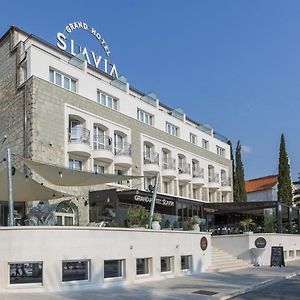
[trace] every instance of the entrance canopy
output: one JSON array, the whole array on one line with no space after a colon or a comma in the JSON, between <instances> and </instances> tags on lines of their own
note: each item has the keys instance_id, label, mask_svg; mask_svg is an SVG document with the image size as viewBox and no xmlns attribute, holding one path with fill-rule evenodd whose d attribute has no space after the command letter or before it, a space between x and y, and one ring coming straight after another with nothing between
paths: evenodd
<instances>
[{"instance_id":1,"label":"entrance canopy","mask_svg":"<svg viewBox=\"0 0 300 300\"><path fill-rule=\"evenodd\" d=\"M61 186L90 186L95 185L115 182L127 180L138 179L145 176L118 175L112 174L96 174L94 173L71 169L64 167L52 164L48 164L27 159L19 157L29 168L44 178L48 181L56 185Z\"/></svg>"},{"instance_id":2,"label":"entrance canopy","mask_svg":"<svg viewBox=\"0 0 300 300\"><path fill-rule=\"evenodd\" d=\"M14 173L12 177L13 189L13 200L17 202L31 201L42 200L59 199L60 198L70 196L67 194L65 194L44 186L30 178L15 168ZM8 192L7 173L7 169L6 167L0 170L0 201L8 201Z\"/></svg>"}]
</instances>

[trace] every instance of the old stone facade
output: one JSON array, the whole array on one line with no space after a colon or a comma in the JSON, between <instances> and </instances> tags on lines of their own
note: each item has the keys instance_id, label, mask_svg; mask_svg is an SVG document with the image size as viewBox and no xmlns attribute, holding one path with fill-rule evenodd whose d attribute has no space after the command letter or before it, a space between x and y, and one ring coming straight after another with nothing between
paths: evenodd
<instances>
[{"instance_id":1,"label":"old stone facade","mask_svg":"<svg viewBox=\"0 0 300 300\"><path fill-rule=\"evenodd\" d=\"M73 92L48 81L48 74L43 77L34 68L38 69L35 63L35 52L47 53L49 57L55 53L54 47L47 49L49 46L36 39L31 40L22 30L13 28L0 39L0 138L7 134L9 144L13 153L39 161L60 165L68 166L69 153L67 149L69 131L68 116L66 112L68 108L75 109L86 115L93 115L128 129L130 133L130 142L132 146L132 164L128 170L130 175L143 175L143 142L148 136L150 140L161 142L190 156L198 157L211 164L225 169L228 177L232 174L230 158L224 157L182 138L167 133L163 128L159 128L145 124L125 111L112 109L98 103L93 99L86 97L79 92ZM87 224L89 220L87 203L89 190L104 189L105 185L96 187L76 188L65 188L64 191L76 195L71 200L79 209L79 224ZM232 201L232 195L231 182L224 194L219 186L212 189L206 184L202 184L198 201L210 201L209 196L210 190L215 194L214 202L222 201L221 196L226 194L226 201ZM109 84L112 79L102 74L98 74L99 82L107 82L110 95L115 89ZM123 95L120 90L115 93L119 96L119 101L126 101L131 92ZM61 57L56 64L63 69L67 62L62 63L64 54L59 53ZM142 179L134 183L138 188L143 189ZM190 185L185 196L190 198L192 183L186 183ZM39 61L38 64L44 64L48 72L51 61L48 66L46 61ZM178 185L174 185L173 195L179 194ZM1 156L5 156L5 148L1 147ZM88 165L92 165L91 157L87 157ZM16 159L15 163L22 169L23 167ZM35 46L35 42L39 47L43 47L43 52ZM24 75L24 62L26 62L26 75ZM35 176L40 182L44 179ZM88 71L84 77L91 76ZM83 90L81 81L78 86ZM51 187L62 189L45 183Z\"/></svg>"}]
</instances>

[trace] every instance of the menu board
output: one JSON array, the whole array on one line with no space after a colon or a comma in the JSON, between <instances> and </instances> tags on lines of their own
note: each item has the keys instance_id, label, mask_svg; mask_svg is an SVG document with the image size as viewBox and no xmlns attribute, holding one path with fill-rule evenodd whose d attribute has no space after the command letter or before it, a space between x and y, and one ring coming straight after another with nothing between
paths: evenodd
<instances>
[{"instance_id":1,"label":"menu board","mask_svg":"<svg viewBox=\"0 0 300 300\"><path fill-rule=\"evenodd\" d=\"M279 267L283 266L285 267L284 257L283 248L282 246L272 246L271 249L271 258L270 267L275 266L279 266Z\"/></svg>"}]
</instances>

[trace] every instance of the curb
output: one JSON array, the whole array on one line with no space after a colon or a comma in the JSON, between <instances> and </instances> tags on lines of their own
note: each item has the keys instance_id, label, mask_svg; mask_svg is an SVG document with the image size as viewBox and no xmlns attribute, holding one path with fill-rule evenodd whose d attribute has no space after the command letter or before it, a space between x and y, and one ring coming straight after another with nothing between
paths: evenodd
<instances>
[{"instance_id":1,"label":"curb","mask_svg":"<svg viewBox=\"0 0 300 300\"><path fill-rule=\"evenodd\" d=\"M296 271L298 272L291 273L285 276L280 276L279 278L271 279L267 280L257 284L251 286L246 288L240 289L236 291L222 296L222 295L218 297L218 296L214 297L219 300L225 300L230 299L237 296L245 294L249 292L254 291L263 287L267 287L268 286L282 281L286 279L289 279L296 276L300 275L300 271Z\"/></svg>"}]
</instances>

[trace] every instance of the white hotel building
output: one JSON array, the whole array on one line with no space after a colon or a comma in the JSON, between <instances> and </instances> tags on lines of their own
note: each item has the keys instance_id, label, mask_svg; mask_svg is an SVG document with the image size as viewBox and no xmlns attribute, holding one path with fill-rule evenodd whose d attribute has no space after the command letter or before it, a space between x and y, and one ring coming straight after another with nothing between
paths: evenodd
<instances>
[{"instance_id":1,"label":"white hotel building","mask_svg":"<svg viewBox=\"0 0 300 300\"><path fill-rule=\"evenodd\" d=\"M232 202L232 194L230 148L225 138L221 137L210 126L199 123L191 119L180 109L173 109L162 103L155 94L141 92L131 86L124 76L117 77L116 70L107 62L107 72L95 67L92 63L84 62L58 47L13 26L0 39L0 133L8 135L13 152L24 157L77 169L100 173L110 173L146 176L142 179L106 185L111 189L124 190L133 189L147 191L155 175L159 173L158 194L200 202ZM80 214L78 223L83 224L88 222L88 212ZM207 118L201 111L198 119ZM84 206L78 208L88 210L88 205ZM4 157L4 149L0 151ZM102 59L99 65L106 61ZM74 200L75 205L81 206Z\"/></svg>"}]
</instances>

